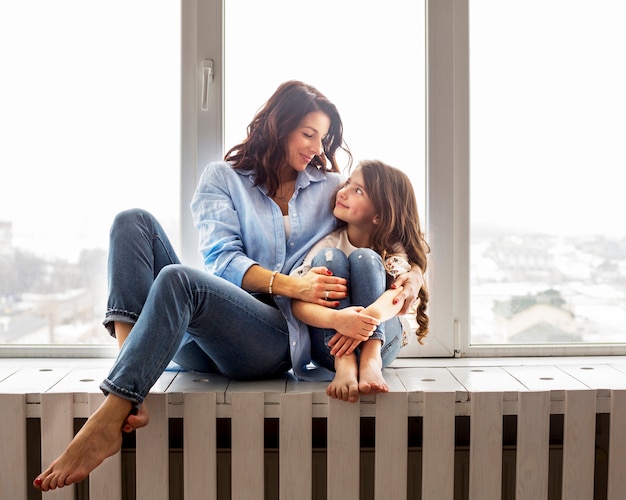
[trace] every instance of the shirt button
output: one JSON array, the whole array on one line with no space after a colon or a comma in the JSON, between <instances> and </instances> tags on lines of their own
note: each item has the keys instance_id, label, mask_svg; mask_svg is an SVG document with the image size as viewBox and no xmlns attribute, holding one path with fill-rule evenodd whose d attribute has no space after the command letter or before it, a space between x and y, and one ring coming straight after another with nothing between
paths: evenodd
<instances>
[{"instance_id":1,"label":"shirt button","mask_svg":"<svg viewBox=\"0 0 626 500\"><path fill-rule=\"evenodd\" d=\"M291 247L295 246L294 245L294 242L290 242L289 245Z\"/></svg>"},{"instance_id":2,"label":"shirt button","mask_svg":"<svg viewBox=\"0 0 626 500\"><path fill-rule=\"evenodd\" d=\"M296 341L293 341L292 344L294 347L296 345Z\"/></svg>"}]
</instances>

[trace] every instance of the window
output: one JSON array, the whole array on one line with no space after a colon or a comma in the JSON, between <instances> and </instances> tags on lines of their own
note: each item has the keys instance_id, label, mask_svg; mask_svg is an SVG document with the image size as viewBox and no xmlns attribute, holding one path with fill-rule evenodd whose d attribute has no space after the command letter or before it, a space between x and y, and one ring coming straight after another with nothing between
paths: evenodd
<instances>
[{"instance_id":1,"label":"window","mask_svg":"<svg viewBox=\"0 0 626 500\"><path fill-rule=\"evenodd\" d=\"M393 0L387 4L373 1L354 0L342 2L323 0L310 7L287 0L272 0L271 5L257 0L227 0L225 4L225 148L230 148L243 138L254 113L283 81L294 79L312 84L336 104L344 122L344 137L357 162L361 159L380 159L407 172L416 188L424 212L425 140L425 5L419 1Z\"/></svg>"},{"instance_id":2,"label":"window","mask_svg":"<svg viewBox=\"0 0 626 500\"><path fill-rule=\"evenodd\" d=\"M225 5L224 48L225 53L224 84L225 149L229 149L245 137L246 129L255 112L283 81L295 79L314 85L338 106L344 125L344 137L353 155L355 164L361 159L379 159L406 172L415 187L422 219L425 213L425 4L420 1L394 0L386 2L355 0L341 2L322 0L311 6L287 0L273 0L270 4L256 0L226 0Z\"/></svg>"},{"instance_id":3,"label":"window","mask_svg":"<svg viewBox=\"0 0 626 500\"><path fill-rule=\"evenodd\" d=\"M0 6L0 58L5 76L0 83L0 127L3 132L0 162L3 171L0 186L0 344L113 344L101 325L106 305L106 257L109 227L116 212L139 205L156 213L178 246L180 154L180 3L144 0L132 2L115 1L102 4L72 0L52 2L40 0L33 2L3 2Z\"/></svg>"},{"instance_id":4,"label":"window","mask_svg":"<svg viewBox=\"0 0 626 500\"><path fill-rule=\"evenodd\" d=\"M481 0L470 3L470 175L470 277L471 320L468 345L474 347L501 345L534 348L584 346L608 346L623 343L626 320L626 226L620 219L626 208L622 183L624 127L626 75L622 70L622 49L626 44L622 21L626 15L626 5L618 0L580 1L551 0L537 5L522 1Z\"/></svg>"},{"instance_id":5,"label":"window","mask_svg":"<svg viewBox=\"0 0 626 500\"><path fill-rule=\"evenodd\" d=\"M432 252L429 267L431 333L427 345L406 354L428 356L626 354L626 345L619 340L626 318L626 228L618 218L626 207L620 188L618 144L626 131L619 118L626 113L625 78L618 66L626 37L617 22L626 14L620 0L576 1L550 0L539 8L518 0L417 2L413 0L321 2L305 7L287 0L199 0L195 2L109 2L106 8L74 0L51 3L40 0L25 6L13 2L0 5L0 54L7 77L0 82L0 123L2 130L0 200L0 344L112 344L100 324L104 312L107 235L114 214L133 205L151 209L165 225L186 264L198 258L188 205L203 167L241 139L254 112L281 82L294 77L315 85L337 104L344 121L346 140L356 160L374 157L407 170L414 183ZM202 61L215 63L206 106L202 108Z\"/></svg>"}]
</instances>

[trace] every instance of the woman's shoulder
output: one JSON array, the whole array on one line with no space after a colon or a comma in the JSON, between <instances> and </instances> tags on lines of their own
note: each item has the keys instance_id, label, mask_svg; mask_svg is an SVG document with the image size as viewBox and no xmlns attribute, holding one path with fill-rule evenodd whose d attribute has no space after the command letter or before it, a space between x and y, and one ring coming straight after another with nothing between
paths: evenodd
<instances>
[{"instance_id":1,"label":"woman's shoulder","mask_svg":"<svg viewBox=\"0 0 626 500\"><path fill-rule=\"evenodd\" d=\"M242 179L243 178L252 176L254 172L247 170L237 169L233 167L232 163L225 161L215 161L209 163L205 168L202 174L202 184L226 184L230 185L233 183L240 184Z\"/></svg>"},{"instance_id":2,"label":"woman's shoulder","mask_svg":"<svg viewBox=\"0 0 626 500\"><path fill-rule=\"evenodd\" d=\"M219 161L215 161L211 162L206 166L204 170L204 174L215 174L221 172L227 175L231 173L235 173L235 170L230 162L221 160Z\"/></svg>"}]
</instances>

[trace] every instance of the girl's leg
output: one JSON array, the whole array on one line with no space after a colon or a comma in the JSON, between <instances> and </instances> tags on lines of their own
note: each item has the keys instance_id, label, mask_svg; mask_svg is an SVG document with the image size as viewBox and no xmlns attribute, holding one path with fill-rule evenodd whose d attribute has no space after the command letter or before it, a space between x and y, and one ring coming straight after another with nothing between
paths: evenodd
<instances>
[{"instance_id":1,"label":"girl's leg","mask_svg":"<svg viewBox=\"0 0 626 500\"><path fill-rule=\"evenodd\" d=\"M363 393L382 392L388 392L388 387L382 374L382 368L388 365L398 354L401 344L401 333L400 322L398 317L394 317L378 326L369 340L359 345L359 391ZM380 299L385 293L387 279L381 257L374 251L367 249L359 249L351 254L349 259L350 267L350 281L352 285L350 289L352 302L366 307L365 312L371 312L374 317L380 317L375 309L377 300L386 300L389 294L385 294L386 299Z\"/></svg>"},{"instance_id":2,"label":"girl's leg","mask_svg":"<svg viewBox=\"0 0 626 500\"><path fill-rule=\"evenodd\" d=\"M355 402L359 401L359 390L358 383L359 369L357 360L357 356L354 352L348 355L344 355L336 358L334 366L335 372L335 376L326 389L327 395L335 399L340 399L344 401Z\"/></svg>"},{"instance_id":3,"label":"girl's leg","mask_svg":"<svg viewBox=\"0 0 626 500\"><path fill-rule=\"evenodd\" d=\"M335 359L330 353L330 348L327 343L336 334L335 330L309 327L311 342L312 359L317 364L331 370L335 370ZM334 248L329 248L320 251L312 260L312 267L325 266L336 276L348 279L350 275L350 269L347 256L341 250ZM342 309L352 305L349 296L338 301L339 305L336 309ZM351 287L350 282L348 282L349 291Z\"/></svg>"},{"instance_id":4,"label":"girl's leg","mask_svg":"<svg viewBox=\"0 0 626 500\"><path fill-rule=\"evenodd\" d=\"M335 330L310 327L312 359L319 365L335 371L335 376L326 389L328 396L346 401L357 402L359 397L358 384L358 370L356 354L347 355L340 358L336 358L330 354L328 343L335 334ZM312 267L325 266L332 271L333 275L348 278L350 274L348 259L341 250L334 248L329 248L321 251L312 261ZM338 310L350 306L350 297L339 300Z\"/></svg>"}]
</instances>

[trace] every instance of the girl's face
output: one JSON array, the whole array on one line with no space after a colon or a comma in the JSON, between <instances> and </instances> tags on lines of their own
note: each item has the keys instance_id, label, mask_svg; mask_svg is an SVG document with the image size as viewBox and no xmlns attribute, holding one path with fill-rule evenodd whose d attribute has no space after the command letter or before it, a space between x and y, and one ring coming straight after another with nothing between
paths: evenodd
<instances>
[{"instance_id":1,"label":"girl's face","mask_svg":"<svg viewBox=\"0 0 626 500\"><path fill-rule=\"evenodd\" d=\"M304 116L297 128L288 135L287 146L287 161L290 167L298 172L303 171L316 155L321 156L324 150L323 149L322 141L328 133L330 126L330 119L323 111L314 111Z\"/></svg>"},{"instance_id":2,"label":"girl's face","mask_svg":"<svg viewBox=\"0 0 626 500\"><path fill-rule=\"evenodd\" d=\"M349 224L365 230L371 230L378 220L378 216L365 188L365 184L361 170L357 167L336 195L335 207L333 213L337 218Z\"/></svg>"}]
</instances>

